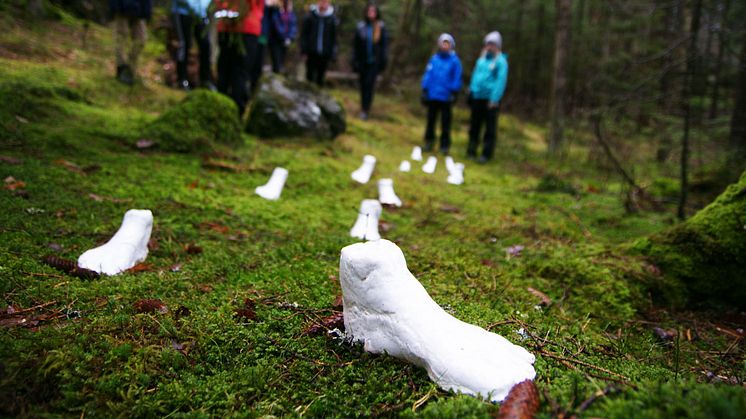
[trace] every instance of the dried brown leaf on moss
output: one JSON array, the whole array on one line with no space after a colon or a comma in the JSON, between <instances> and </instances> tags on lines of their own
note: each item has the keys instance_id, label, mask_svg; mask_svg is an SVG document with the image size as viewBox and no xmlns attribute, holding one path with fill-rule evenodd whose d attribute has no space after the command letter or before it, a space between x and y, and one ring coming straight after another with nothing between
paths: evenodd
<instances>
[{"instance_id":1,"label":"dried brown leaf on moss","mask_svg":"<svg viewBox=\"0 0 746 419\"><path fill-rule=\"evenodd\" d=\"M530 419L535 417L540 405L539 395L535 383L530 380L526 380L512 387L507 397L503 402L501 406L497 417L500 419Z\"/></svg>"},{"instance_id":2,"label":"dried brown leaf on moss","mask_svg":"<svg viewBox=\"0 0 746 419\"><path fill-rule=\"evenodd\" d=\"M157 299L144 299L136 301L133 305L134 310L138 313L159 313L163 314L168 312L168 308L161 300Z\"/></svg>"}]
</instances>

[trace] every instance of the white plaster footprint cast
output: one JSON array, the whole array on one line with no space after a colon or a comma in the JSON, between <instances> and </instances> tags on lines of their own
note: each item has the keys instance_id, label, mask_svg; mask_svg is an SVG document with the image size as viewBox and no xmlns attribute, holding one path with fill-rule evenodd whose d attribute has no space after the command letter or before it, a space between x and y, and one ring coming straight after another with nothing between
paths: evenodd
<instances>
[{"instance_id":1,"label":"white plaster footprint cast","mask_svg":"<svg viewBox=\"0 0 746 419\"><path fill-rule=\"evenodd\" d=\"M455 185L461 185L464 181L464 169L465 167L463 163L454 163L453 170L449 170L449 175L447 179L447 183Z\"/></svg>"},{"instance_id":2,"label":"white plaster footprint cast","mask_svg":"<svg viewBox=\"0 0 746 419\"><path fill-rule=\"evenodd\" d=\"M353 180L362 184L365 184L369 181L375 167L376 162L376 158L371 155L365 155L363 159L363 163L358 169L353 172L351 176Z\"/></svg>"},{"instance_id":3,"label":"white plaster footprint cast","mask_svg":"<svg viewBox=\"0 0 746 419\"><path fill-rule=\"evenodd\" d=\"M381 237L378 230L378 225L382 210L382 206L378 200L366 199L361 202L360 210L356 222L350 231L350 236L364 240L379 240Z\"/></svg>"},{"instance_id":4,"label":"white plaster footprint cast","mask_svg":"<svg viewBox=\"0 0 746 419\"><path fill-rule=\"evenodd\" d=\"M78 258L78 266L87 269L108 275L115 275L132 267L145 260L148 254L148 244L152 230L153 216L151 210L143 210L131 209L126 212L123 218L121 226L111 239L103 245L86 251Z\"/></svg>"},{"instance_id":5,"label":"white plaster footprint cast","mask_svg":"<svg viewBox=\"0 0 746 419\"><path fill-rule=\"evenodd\" d=\"M455 163L452 157L450 156L446 156L445 160L445 164L446 168L449 173L453 171L455 167Z\"/></svg>"},{"instance_id":6,"label":"white plaster footprint cast","mask_svg":"<svg viewBox=\"0 0 746 419\"><path fill-rule=\"evenodd\" d=\"M280 197L285 183L288 176L288 170L281 167L276 167L273 172L268 182L264 185L255 188L255 193L261 197L268 200L278 200Z\"/></svg>"},{"instance_id":7,"label":"white plaster footprint cast","mask_svg":"<svg viewBox=\"0 0 746 419\"><path fill-rule=\"evenodd\" d=\"M378 181L379 198L379 202L384 205L392 205L398 207L402 207L402 201L396 194L393 187L393 179L384 178Z\"/></svg>"},{"instance_id":8,"label":"white plaster footprint cast","mask_svg":"<svg viewBox=\"0 0 746 419\"><path fill-rule=\"evenodd\" d=\"M405 160L401 162L399 167L399 171L404 172L410 172L411 168L411 163L407 160Z\"/></svg>"},{"instance_id":9,"label":"white plaster footprint cast","mask_svg":"<svg viewBox=\"0 0 746 419\"><path fill-rule=\"evenodd\" d=\"M428 174L433 174L435 171L437 164L437 158L434 156L430 156L422 167L422 171Z\"/></svg>"},{"instance_id":10,"label":"white plaster footprint cast","mask_svg":"<svg viewBox=\"0 0 746 419\"><path fill-rule=\"evenodd\" d=\"M514 385L535 377L534 356L522 347L513 344L501 336L454 318L433 301L418 280L409 272L403 253L393 242L382 240L356 244L342 248L339 274L343 297L344 321L347 336L363 344L366 352L383 353L406 360L427 370L429 377L443 389L481 396L495 402L502 401Z\"/></svg>"},{"instance_id":11,"label":"white plaster footprint cast","mask_svg":"<svg viewBox=\"0 0 746 419\"><path fill-rule=\"evenodd\" d=\"M415 161L422 161L422 151L421 147L417 146L415 146L412 151L411 155L411 159Z\"/></svg>"}]
</instances>

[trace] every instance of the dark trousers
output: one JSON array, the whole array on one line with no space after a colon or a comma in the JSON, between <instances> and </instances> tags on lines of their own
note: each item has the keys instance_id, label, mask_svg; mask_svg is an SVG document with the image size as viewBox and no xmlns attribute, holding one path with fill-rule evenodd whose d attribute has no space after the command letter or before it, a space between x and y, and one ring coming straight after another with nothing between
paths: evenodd
<instances>
[{"instance_id":1,"label":"dark trousers","mask_svg":"<svg viewBox=\"0 0 746 419\"><path fill-rule=\"evenodd\" d=\"M441 115L441 125L440 148L442 152L448 152L451 144L450 130L452 115L452 102L448 101L428 101L427 126L425 136L426 149L431 149L435 140L435 127L439 112Z\"/></svg>"},{"instance_id":2,"label":"dark trousers","mask_svg":"<svg viewBox=\"0 0 746 419\"><path fill-rule=\"evenodd\" d=\"M309 54L306 63L306 78L308 82L315 83L322 88L323 86L326 72L329 60L329 58L314 54Z\"/></svg>"},{"instance_id":3,"label":"dark trousers","mask_svg":"<svg viewBox=\"0 0 746 419\"><path fill-rule=\"evenodd\" d=\"M232 98L239 108L239 112L242 116L249 98L249 85L251 78L251 72L254 67L258 48L258 37L254 35L235 33L219 33L220 54L218 60L218 90Z\"/></svg>"},{"instance_id":4,"label":"dark trousers","mask_svg":"<svg viewBox=\"0 0 746 419\"><path fill-rule=\"evenodd\" d=\"M499 114L499 106L495 108L489 108L488 100L481 100L475 99L471 101L471 111L469 135L469 142L467 154L472 157L476 157L482 125L486 126L483 139L483 143L482 156L488 159L493 157L497 136L497 122Z\"/></svg>"},{"instance_id":5,"label":"dark trousers","mask_svg":"<svg viewBox=\"0 0 746 419\"><path fill-rule=\"evenodd\" d=\"M188 68L189 52L192 44L193 38L196 38L199 51L199 67L200 83L211 82L213 78L210 66L210 45L207 26L203 20L199 18L194 18L190 15L184 15L176 14L173 17L176 34L179 44L177 48L175 57L178 81L181 82L188 79Z\"/></svg>"},{"instance_id":6,"label":"dark trousers","mask_svg":"<svg viewBox=\"0 0 746 419\"><path fill-rule=\"evenodd\" d=\"M377 65L373 64L360 69L359 79L361 98L361 107L362 111L368 113L370 110L374 96L375 85L378 74Z\"/></svg>"},{"instance_id":7,"label":"dark trousers","mask_svg":"<svg viewBox=\"0 0 746 419\"><path fill-rule=\"evenodd\" d=\"M269 47L272 64L272 71L275 73L281 73L283 70L287 48L282 40L271 40L269 43Z\"/></svg>"},{"instance_id":8,"label":"dark trousers","mask_svg":"<svg viewBox=\"0 0 746 419\"><path fill-rule=\"evenodd\" d=\"M255 92L259 84L259 80L261 77L263 71L265 51L267 50L266 45L260 42L257 45L256 59L254 61L251 71L251 93Z\"/></svg>"}]
</instances>

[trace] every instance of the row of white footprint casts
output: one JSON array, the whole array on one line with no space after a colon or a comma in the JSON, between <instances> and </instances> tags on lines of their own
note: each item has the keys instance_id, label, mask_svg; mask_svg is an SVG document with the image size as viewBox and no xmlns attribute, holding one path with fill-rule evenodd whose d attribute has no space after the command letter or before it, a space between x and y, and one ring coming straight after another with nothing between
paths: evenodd
<instances>
[{"instance_id":1,"label":"row of white footprint casts","mask_svg":"<svg viewBox=\"0 0 746 419\"><path fill-rule=\"evenodd\" d=\"M455 162L451 156L447 156L445 161L448 174L447 182L456 185L461 185L464 181L464 174L465 164ZM428 174L432 174L435 172L437 165L437 158L434 156L430 156L422 167L422 171ZM420 146L415 146L411 155L412 160L421 161L422 159L422 152ZM399 171L404 172L411 172L411 163L407 160L400 162Z\"/></svg>"}]
</instances>

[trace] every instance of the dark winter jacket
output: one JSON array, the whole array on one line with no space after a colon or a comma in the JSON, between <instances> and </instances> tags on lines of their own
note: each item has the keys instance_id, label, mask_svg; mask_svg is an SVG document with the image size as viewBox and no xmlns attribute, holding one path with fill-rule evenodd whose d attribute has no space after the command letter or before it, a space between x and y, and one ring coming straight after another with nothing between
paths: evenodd
<instances>
[{"instance_id":1,"label":"dark winter jacket","mask_svg":"<svg viewBox=\"0 0 746 419\"><path fill-rule=\"evenodd\" d=\"M378 42L373 42L372 37L374 27L366 22L362 21L357 24L354 41L352 64L354 71L358 72L370 65L374 65L378 71L382 71L386 68L388 56L388 34L384 23L380 20L381 30L380 38Z\"/></svg>"},{"instance_id":2,"label":"dark winter jacket","mask_svg":"<svg viewBox=\"0 0 746 419\"><path fill-rule=\"evenodd\" d=\"M152 14L152 0L109 0L110 12L112 17L118 15L119 15L144 19L150 19Z\"/></svg>"},{"instance_id":3,"label":"dark winter jacket","mask_svg":"<svg viewBox=\"0 0 746 419\"><path fill-rule=\"evenodd\" d=\"M291 10L284 11L278 7L273 7L267 10L269 10L271 21L272 21L269 35L270 37L270 42L276 42L281 43L288 39L291 40L295 39L297 31L297 25L295 13Z\"/></svg>"},{"instance_id":4,"label":"dark winter jacket","mask_svg":"<svg viewBox=\"0 0 746 419\"><path fill-rule=\"evenodd\" d=\"M444 53L440 51L431 57L422 80L422 89L425 91L427 100L440 101L452 101L461 88L462 84L462 66L460 60L455 52Z\"/></svg>"},{"instance_id":5,"label":"dark winter jacket","mask_svg":"<svg viewBox=\"0 0 746 419\"><path fill-rule=\"evenodd\" d=\"M313 5L309 14L304 18L300 40L301 53L308 55L315 55L330 59L335 59L337 55L337 28L338 22L334 13L334 9L331 5L326 12L322 14L318 11L317 7Z\"/></svg>"}]
</instances>

